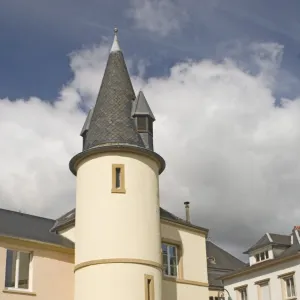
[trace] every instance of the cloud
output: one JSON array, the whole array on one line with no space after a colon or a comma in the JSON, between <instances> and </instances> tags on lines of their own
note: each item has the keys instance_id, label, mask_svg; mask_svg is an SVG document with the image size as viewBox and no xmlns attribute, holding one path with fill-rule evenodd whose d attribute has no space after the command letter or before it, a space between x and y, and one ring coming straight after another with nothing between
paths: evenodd
<instances>
[{"instance_id":1,"label":"cloud","mask_svg":"<svg viewBox=\"0 0 300 300\"><path fill-rule=\"evenodd\" d=\"M165 36L174 31L179 31L184 25L187 21L187 12L174 1L170 0L130 0L131 6L127 11L126 15L133 20L136 27L140 29L148 30L149 31L160 35Z\"/></svg>"},{"instance_id":2,"label":"cloud","mask_svg":"<svg viewBox=\"0 0 300 300\"><path fill-rule=\"evenodd\" d=\"M136 91L142 87L156 118L155 127L155 149L166 159L167 167L160 180L162 206L183 217L184 213L183 201L190 200L192 221L199 225L210 229L212 238L237 254L253 243L265 232L288 233L299 220L300 211L298 207L300 168L299 154L300 148L300 99L282 99L280 107L275 107L273 92L277 85L276 74L280 66L283 49L279 44L254 44L247 47L249 56L256 62L256 72L250 72L248 67L237 59L228 58L219 63L210 60L196 61L191 60L172 66L169 76L145 79L135 76L132 81ZM95 101L107 58L107 45L102 45L70 54L70 66L74 76L61 90L59 99L52 105L37 98L12 101L6 99L0 100L0 133L2 137L2 154L0 158L0 184L1 206L54 216L61 214L74 205L75 189L75 180L68 169L68 160L76 153L80 151L81 141L79 134L85 118L79 107L90 107Z\"/></svg>"}]
</instances>

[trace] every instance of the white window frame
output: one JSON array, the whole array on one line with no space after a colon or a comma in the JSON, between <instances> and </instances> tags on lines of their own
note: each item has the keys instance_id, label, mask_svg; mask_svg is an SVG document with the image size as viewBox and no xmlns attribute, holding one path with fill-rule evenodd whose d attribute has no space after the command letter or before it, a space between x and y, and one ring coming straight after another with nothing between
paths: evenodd
<instances>
[{"instance_id":1,"label":"white window frame","mask_svg":"<svg viewBox=\"0 0 300 300\"><path fill-rule=\"evenodd\" d=\"M245 287L246 288L242 288L238 290L239 294L239 299L242 300L247 300L248 298L247 292L247 288Z\"/></svg>"},{"instance_id":2,"label":"white window frame","mask_svg":"<svg viewBox=\"0 0 300 300\"><path fill-rule=\"evenodd\" d=\"M168 274L163 273L164 276L173 277L178 277L178 246L173 244L163 242L162 245L162 246L165 245L167 246L167 258L168 270ZM168 250L172 247L175 248L176 264L176 275L170 275L171 271L170 256L170 250ZM164 268L164 265L163 266ZM164 272L164 269L163 270Z\"/></svg>"},{"instance_id":3,"label":"white window frame","mask_svg":"<svg viewBox=\"0 0 300 300\"><path fill-rule=\"evenodd\" d=\"M256 262L260 262L270 259L270 258L268 250L267 250L257 253L254 255L255 259ZM257 258L258 255L258 260ZM264 258L261 257L263 256Z\"/></svg>"},{"instance_id":4,"label":"white window frame","mask_svg":"<svg viewBox=\"0 0 300 300\"><path fill-rule=\"evenodd\" d=\"M6 290L15 290L28 291L32 291L32 265L33 253L29 251L18 250L12 249L6 249L6 256L8 251L11 251L16 253L16 257L15 274L15 286L13 287L5 287ZM19 288L18 285L19 277L20 257L20 253L25 253L30 255L29 262L29 267L28 284L28 288ZM5 278L6 276L7 266L5 263Z\"/></svg>"},{"instance_id":5,"label":"white window frame","mask_svg":"<svg viewBox=\"0 0 300 300\"><path fill-rule=\"evenodd\" d=\"M285 299L295 299L296 297L296 290L294 276L288 276L290 277L283 278L285 287L284 295L285 293ZM292 295L292 289L289 291L291 291L291 295L289 298L288 293L288 281L292 281L294 288L294 295Z\"/></svg>"}]
</instances>

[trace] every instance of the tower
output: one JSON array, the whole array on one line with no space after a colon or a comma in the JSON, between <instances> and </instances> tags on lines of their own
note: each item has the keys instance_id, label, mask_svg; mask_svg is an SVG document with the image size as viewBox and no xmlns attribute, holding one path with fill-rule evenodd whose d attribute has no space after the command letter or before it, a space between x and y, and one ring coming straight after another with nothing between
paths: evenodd
<instances>
[{"instance_id":1,"label":"tower","mask_svg":"<svg viewBox=\"0 0 300 300\"><path fill-rule=\"evenodd\" d=\"M153 151L152 134L153 136L152 124L155 119L143 94L135 95L115 30L115 36L109 56L96 103L89 113L81 133L83 140L83 151L73 157L70 162L70 169L76 177L76 234L75 257L75 300L93 300L97 299L128 300L161 300L162 271L161 250L159 193L158 177L165 167L164 159Z\"/></svg>"}]
</instances>

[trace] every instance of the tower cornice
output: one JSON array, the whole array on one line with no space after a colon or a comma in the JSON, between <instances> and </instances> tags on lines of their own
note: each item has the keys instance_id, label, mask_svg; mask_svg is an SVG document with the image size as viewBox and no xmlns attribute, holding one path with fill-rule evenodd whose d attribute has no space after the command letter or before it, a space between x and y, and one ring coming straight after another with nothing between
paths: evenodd
<instances>
[{"instance_id":1,"label":"tower cornice","mask_svg":"<svg viewBox=\"0 0 300 300\"><path fill-rule=\"evenodd\" d=\"M160 155L152 151L145 148L140 147L127 144L107 144L103 145L97 146L81 152L76 155L70 160L69 165L70 170L76 177L78 167L81 162L87 158L101 153L112 153L117 152L132 153L137 154L148 157L153 160L156 161L159 167L159 175L163 172L166 166L165 161Z\"/></svg>"}]
</instances>

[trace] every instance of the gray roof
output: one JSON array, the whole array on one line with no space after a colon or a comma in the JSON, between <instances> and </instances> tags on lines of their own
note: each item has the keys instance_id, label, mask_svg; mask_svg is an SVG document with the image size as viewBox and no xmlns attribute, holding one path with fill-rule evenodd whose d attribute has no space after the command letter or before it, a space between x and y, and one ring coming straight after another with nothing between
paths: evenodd
<instances>
[{"instance_id":1,"label":"gray roof","mask_svg":"<svg viewBox=\"0 0 300 300\"><path fill-rule=\"evenodd\" d=\"M146 148L136 128L135 122L131 115L133 102L135 98L135 95L129 75L124 59L123 54L119 48L115 51L111 51L108 60L97 99L89 124L89 126L83 148L83 150L86 150L96 146L111 144L122 144L136 146Z\"/></svg>"},{"instance_id":2,"label":"gray roof","mask_svg":"<svg viewBox=\"0 0 300 300\"><path fill-rule=\"evenodd\" d=\"M74 243L66 238L62 236L50 232L50 228L54 226L56 220L49 219L9 210L0 209L0 236L5 236L9 237L20 238L48 243L69 248L74 248Z\"/></svg>"},{"instance_id":3,"label":"gray roof","mask_svg":"<svg viewBox=\"0 0 300 300\"><path fill-rule=\"evenodd\" d=\"M262 248L269 245L278 246L285 246L287 247L291 245L290 239L290 235L285 235L269 233L268 234L266 233L253 245L246 251L245 250L244 254L248 254L251 252L260 248Z\"/></svg>"},{"instance_id":4,"label":"gray roof","mask_svg":"<svg viewBox=\"0 0 300 300\"><path fill-rule=\"evenodd\" d=\"M154 114L153 114L149 105L142 91L140 91L138 95L133 104L133 108L132 115L133 116L143 115L151 117L154 121L155 119Z\"/></svg>"},{"instance_id":5,"label":"gray roof","mask_svg":"<svg viewBox=\"0 0 300 300\"><path fill-rule=\"evenodd\" d=\"M208 262L207 260L208 274L208 279L210 287L219 288L223 287L222 281L218 278L224 275L235 270L240 269L246 266L246 264L235 257L226 251L216 245L210 241L206 241L206 247ZM210 258L214 258L214 263L209 259Z\"/></svg>"},{"instance_id":6,"label":"gray roof","mask_svg":"<svg viewBox=\"0 0 300 300\"><path fill-rule=\"evenodd\" d=\"M58 218L55 223L51 229L52 233L53 232L60 230L65 227L69 226L71 224L75 224L76 213L76 209L75 208ZM198 226L192 224L187 222L184 220L178 217L166 210L162 208L160 208L160 217L163 219L173 221L180 224L193 228L199 229L208 232L208 229Z\"/></svg>"},{"instance_id":7,"label":"gray roof","mask_svg":"<svg viewBox=\"0 0 300 300\"><path fill-rule=\"evenodd\" d=\"M248 265L245 267L235 271L229 273L228 275L232 275L249 270L259 268L265 265L267 265L266 266L272 262L280 261L281 259L293 256L299 254L300 254L300 246L299 242L298 237L300 233L299 231L294 229L291 234L292 235L270 234L271 240L274 242L268 242L276 247L279 246L284 249L283 250L282 252L273 259L266 260L258 264ZM259 249L263 244L265 247L266 238L265 240L265 235L251 248L255 249ZM291 244L291 235L293 236L293 244ZM245 252L247 254L249 250Z\"/></svg>"}]
</instances>

